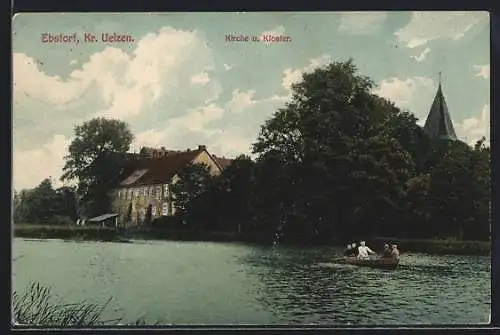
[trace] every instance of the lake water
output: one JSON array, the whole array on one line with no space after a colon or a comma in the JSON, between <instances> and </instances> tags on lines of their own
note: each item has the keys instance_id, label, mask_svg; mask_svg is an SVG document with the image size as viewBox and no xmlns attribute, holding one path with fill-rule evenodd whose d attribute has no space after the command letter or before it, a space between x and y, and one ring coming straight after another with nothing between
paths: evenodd
<instances>
[{"instance_id":1,"label":"lake water","mask_svg":"<svg viewBox=\"0 0 500 335\"><path fill-rule=\"evenodd\" d=\"M84 300L101 304L113 297L105 315L106 319L123 318L124 322L133 322L142 317L148 322L159 322L167 324L307 324L338 325L445 324L487 323L490 311L490 258L475 256L434 256L422 254L402 254L399 269L393 271L363 268L331 262L340 251L330 247L301 248L278 246L265 247L245 244L159 241L138 241L130 243L73 242L57 240L30 240L15 238L13 244L13 290L24 291L33 280L50 287L56 296L68 303Z\"/></svg>"}]
</instances>

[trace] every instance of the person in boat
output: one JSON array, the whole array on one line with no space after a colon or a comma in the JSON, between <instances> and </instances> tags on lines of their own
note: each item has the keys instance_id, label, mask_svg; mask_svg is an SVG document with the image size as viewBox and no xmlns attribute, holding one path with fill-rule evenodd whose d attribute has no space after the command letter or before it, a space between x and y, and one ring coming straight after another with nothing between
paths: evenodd
<instances>
[{"instance_id":1,"label":"person in boat","mask_svg":"<svg viewBox=\"0 0 500 335\"><path fill-rule=\"evenodd\" d=\"M356 257L356 244L354 243L350 244L349 243L344 251L344 256L349 257Z\"/></svg>"},{"instance_id":2,"label":"person in boat","mask_svg":"<svg viewBox=\"0 0 500 335\"><path fill-rule=\"evenodd\" d=\"M368 259L370 257L368 256L376 253L367 246L365 241L360 241L360 245L358 248L358 258L364 259Z\"/></svg>"},{"instance_id":3,"label":"person in boat","mask_svg":"<svg viewBox=\"0 0 500 335\"><path fill-rule=\"evenodd\" d=\"M349 257L349 256L352 252L351 244L348 244L346 248L344 250L344 255L345 257Z\"/></svg>"},{"instance_id":4,"label":"person in boat","mask_svg":"<svg viewBox=\"0 0 500 335\"><path fill-rule=\"evenodd\" d=\"M385 243L387 244L384 244L384 250L383 248L382 258L391 258L392 256L392 251L389 245L389 244Z\"/></svg>"},{"instance_id":5,"label":"person in boat","mask_svg":"<svg viewBox=\"0 0 500 335\"><path fill-rule=\"evenodd\" d=\"M400 255L400 253L397 247L397 245L392 245L391 256L391 257L395 259L399 259Z\"/></svg>"},{"instance_id":6,"label":"person in boat","mask_svg":"<svg viewBox=\"0 0 500 335\"><path fill-rule=\"evenodd\" d=\"M352 243L351 246L351 250L350 257L357 257L358 254L357 245L356 243Z\"/></svg>"}]
</instances>

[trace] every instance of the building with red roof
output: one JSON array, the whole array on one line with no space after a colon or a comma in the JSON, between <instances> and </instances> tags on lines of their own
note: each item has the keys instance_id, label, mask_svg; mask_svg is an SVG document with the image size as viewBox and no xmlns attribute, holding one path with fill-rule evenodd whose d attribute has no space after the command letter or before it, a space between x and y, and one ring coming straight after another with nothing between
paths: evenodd
<instances>
[{"instance_id":1,"label":"building with red roof","mask_svg":"<svg viewBox=\"0 0 500 335\"><path fill-rule=\"evenodd\" d=\"M138 154L128 154L128 162L115 181L116 186L112 194L113 199L112 204L114 212L119 213L120 222L124 223L129 210L131 207L131 225L139 225L144 219L149 207L153 219L162 216L171 216L175 214L175 201L169 187L179 179L178 175L188 164L204 164L209 167L210 173L215 176L220 175L233 161L224 157L218 157L209 153L204 145L200 145L197 149L184 151L168 150L163 147L157 149L144 146Z\"/></svg>"}]
</instances>

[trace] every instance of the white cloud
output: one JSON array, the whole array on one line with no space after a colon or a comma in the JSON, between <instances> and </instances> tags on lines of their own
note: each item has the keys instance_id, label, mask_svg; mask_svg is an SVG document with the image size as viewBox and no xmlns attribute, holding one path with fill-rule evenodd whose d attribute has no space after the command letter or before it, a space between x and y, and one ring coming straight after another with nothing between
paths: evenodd
<instances>
[{"instance_id":1,"label":"white cloud","mask_svg":"<svg viewBox=\"0 0 500 335\"><path fill-rule=\"evenodd\" d=\"M210 80L208 73L204 72L191 76L191 78L190 79L192 84L198 84L203 86L203 85L207 84Z\"/></svg>"},{"instance_id":2,"label":"white cloud","mask_svg":"<svg viewBox=\"0 0 500 335\"><path fill-rule=\"evenodd\" d=\"M84 83L77 81L66 82L58 76L50 76L40 71L39 64L36 60L21 53L14 53L12 61L13 63L13 97L15 101L24 97L28 97L51 104L58 105L64 105L84 93L86 86Z\"/></svg>"},{"instance_id":3,"label":"white cloud","mask_svg":"<svg viewBox=\"0 0 500 335\"><path fill-rule=\"evenodd\" d=\"M51 141L39 148L22 151L15 151L13 154L13 183L16 189L32 188L38 185L44 178L52 177L54 188L63 185L59 180L64 164L63 158L67 151L70 140L62 135L54 135Z\"/></svg>"},{"instance_id":4,"label":"white cloud","mask_svg":"<svg viewBox=\"0 0 500 335\"><path fill-rule=\"evenodd\" d=\"M225 70L228 71L232 69L232 66L228 65L229 64L225 64L223 65Z\"/></svg>"},{"instance_id":5,"label":"white cloud","mask_svg":"<svg viewBox=\"0 0 500 335\"><path fill-rule=\"evenodd\" d=\"M255 141L255 137L250 137L244 136L236 131L231 130L221 132L214 138L212 142L211 147L217 148L220 153L225 156L230 157L236 157L242 154L244 154L252 156L250 152L252 143Z\"/></svg>"},{"instance_id":6,"label":"white cloud","mask_svg":"<svg viewBox=\"0 0 500 335\"><path fill-rule=\"evenodd\" d=\"M131 146L131 151L139 151L141 147L145 146L150 147L154 147L159 146L164 144L163 141L166 134L166 130L149 129L136 134L135 135L133 144Z\"/></svg>"},{"instance_id":7,"label":"white cloud","mask_svg":"<svg viewBox=\"0 0 500 335\"><path fill-rule=\"evenodd\" d=\"M204 126L208 123L215 120L219 119L223 116L224 110L214 104L209 105L190 110L187 114L178 118L172 119L169 121L174 127L178 125L186 128L193 131L199 131L204 130Z\"/></svg>"},{"instance_id":8,"label":"white cloud","mask_svg":"<svg viewBox=\"0 0 500 335\"><path fill-rule=\"evenodd\" d=\"M383 12L345 12L341 14L341 19L340 23L339 30L340 31L352 34L371 34L376 32L380 29L387 18L387 13Z\"/></svg>"},{"instance_id":9,"label":"white cloud","mask_svg":"<svg viewBox=\"0 0 500 335\"><path fill-rule=\"evenodd\" d=\"M474 69L478 72L475 73L475 76L479 77L483 77L485 79L489 79L490 77L490 64L485 64L487 65L474 65Z\"/></svg>"},{"instance_id":10,"label":"white cloud","mask_svg":"<svg viewBox=\"0 0 500 335\"><path fill-rule=\"evenodd\" d=\"M424 45L431 41L439 39L450 39L457 40L461 38L475 25L481 21L488 18L487 12L474 12L470 11L466 12L455 11L453 12L413 12L410 22L404 27L395 32L396 37L409 48L413 48Z\"/></svg>"},{"instance_id":11,"label":"white cloud","mask_svg":"<svg viewBox=\"0 0 500 335\"><path fill-rule=\"evenodd\" d=\"M217 112L209 109L210 103L217 99L222 90L219 83L208 76L214 68L213 53L197 31L183 31L170 28L163 28L155 33L150 33L143 37L129 53L117 48L107 47L91 55L87 61L79 64L67 77L48 75L34 57L21 53L13 53L14 147L14 159L26 161L28 153L34 157L47 159L47 165L36 171L31 171L32 164L14 164L15 183L15 188L34 186L50 174L59 179L60 173L55 167L62 166L62 156L67 146L55 147L53 133L70 136L75 123L80 123L96 116L116 118L129 122L134 132L139 133L150 127L151 122L172 118L188 129L200 128L198 119L206 120L216 118ZM194 110L194 106L206 106L205 110ZM181 139L187 135L178 132L177 136ZM199 84L191 86L191 80ZM55 154L60 148L61 154Z\"/></svg>"},{"instance_id":12,"label":"white cloud","mask_svg":"<svg viewBox=\"0 0 500 335\"><path fill-rule=\"evenodd\" d=\"M232 92L232 98L221 107L212 103L191 110L185 115L171 119L159 128L144 131L136 134L132 150L139 151L142 146L166 146L170 148L182 150L201 144L206 144L210 150L219 155L225 155L234 157L242 153L248 154L251 146L255 139L258 129L253 127L261 125L263 116L267 117L288 99L288 96L273 95L262 99L255 99L255 90L244 91L237 89ZM259 115L252 114L247 124L238 123L237 125L226 127L219 125L211 127L210 122L222 120L225 115L237 117L247 111L258 111Z\"/></svg>"},{"instance_id":13,"label":"white cloud","mask_svg":"<svg viewBox=\"0 0 500 335\"><path fill-rule=\"evenodd\" d=\"M431 99L432 93L434 89L434 83L432 79L424 77L414 77L403 79L392 77L381 81L378 86L374 91L375 94L386 98L394 102L399 108L407 108L413 105L416 100L422 100L423 97ZM422 91L425 91L424 95Z\"/></svg>"},{"instance_id":14,"label":"white cloud","mask_svg":"<svg viewBox=\"0 0 500 335\"><path fill-rule=\"evenodd\" d=\"M458 137L466 141L468 144L473 145L480 139L484 136L487 140L488 143L490 139L490 108L488 104L485 104L481 110L476 116L464 119L462 122L455 123L456 132Z\"/></svg>"},{"instance_id":15,"label":"white cloud","mask_svg":"<svg viewBox=\"0 0 500 335\"><path fill-rule=\"evenodd\" d=\"M192 79L195 83L206 84L209 80L207 70L213 69L213 61L211 52L196 31L182 31L171 28L161 28L159 32L148 34L139 41L131 56L121 49L109 47L92 55L87 63L71 73L68 79L63 80L59 77L47 75L40 70L34 59L21 53L14 54L14 99L26 95L50 104L63 105L75 100L93 86L97 86L105 106L95 114L121 118L138 115L147 107L159 98L183 89L181 82L187 78Z\"/></svg>"},{"instance_id":16,"label":"white cloud","mask_svg":"<svg viewBox=\"0 0 500 335\"><path fill-rule=\"evenodd\" d=\"M324 55L317 58L311 59L309 65L299 69L292 69L290 68L285 70L283 76L282 81L282 85L285 89L290 90L292 85L301 81L304 73L312 72L317 68L325 65L329 63L331 59L328 55Z\"/></svg>"},{"instance_id":17,"label":"white cloud","mask_svg":"<svg viewBox=\"0 0 500 335\"><path fill-rule=\"evenodd\" d=\"M426 47L419 55L415 56L411 56L411 58L415 59L417 62L421 62L425 60L427 55L431 50L431 49Z\"/></svg>"},{"instance_id":18,"label":"white cloud","mask_svg":"<svg viewBox=\"0 0 500 335\"><path fill-rule=\"evenodd\" d=\"M234 90L232 93L232 98L225 106L227 110L233 113L241 113L245 109L255 104L257 102L253 98L255 94L255 90L246 91Z\"/></svg>"},{"instance_id":19,"label":"white cloud","mask_svg":"<svg viewBox=\"0 0 500 335\"><path fill-rule=\"evenodd\" d=\"M224 113L223 109L214 104L210 104L189 110L186 114L179 117L170 119L162 129L150 129L136 134L132 148L133 150L137 150L144 146L153 146L164 145L167 143L176 143L183 140L183 136L186 136L187 132L196 132L205 134L206 135L214 132L205 126L212 121L220 119Z\"/></svg>"}]
</instances>

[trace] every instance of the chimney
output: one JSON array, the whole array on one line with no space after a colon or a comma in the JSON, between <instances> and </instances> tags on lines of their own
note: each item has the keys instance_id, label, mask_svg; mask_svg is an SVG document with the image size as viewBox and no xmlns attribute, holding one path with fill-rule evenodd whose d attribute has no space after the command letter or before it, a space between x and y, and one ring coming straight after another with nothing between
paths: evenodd
<instances>
[{"instance_id":1,"label":"chimney","mask_svg":"<svg viewBox=\"0 0 500 335\"><path fill-rule=\"evenodd\" d=\"M204 145L199 145L198 148L198 150L206 150L206 146Z\"/></svg>"}]
</instances>

